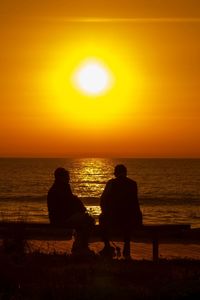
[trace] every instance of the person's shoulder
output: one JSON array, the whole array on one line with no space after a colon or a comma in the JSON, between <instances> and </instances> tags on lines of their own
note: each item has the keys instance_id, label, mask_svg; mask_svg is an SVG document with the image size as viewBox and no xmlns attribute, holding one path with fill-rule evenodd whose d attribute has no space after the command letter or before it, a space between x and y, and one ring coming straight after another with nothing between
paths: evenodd
<instances>
[{"instance_id":1,"label":"person's shoulder","mask_svg":"<svg viewBox=\"0 0 200 300\"><path fill-rule=\"evenodd\" d=\"M57 191L55 184L54 184L49 188L48 193L48 195L53 195L51 194L55 193L56 189Z\"/></svg>"},{"instance_id":2,"label":"person's shoulder","mask_svg":"<svg viewBox=\"0 0 200 300\"><path fill-rule=\"evenodd\" d=\"M109 185L115 182L116 180L116 178L113 178L107 181L107 185Z\"/></svg>"},{"instance_id":3,"label":"person's shoulder","mask_svg":"<svg viewBox=\"0 0 200 300\"><path fill-rule=\"evenodd\" d=\"M113 178L109 180L108 180L106 184L106 188L109 189L107 188L112 188L113 185L115 185L116 180L117 179Z\"/></svg>"},{"instance_id":4,"label":"person's shoulder","mask_svg":"<svg viewBox=\"0 0 200 300\"><path fill-rule=\"evenodd\" d=\"M126 177L127 182L128 182L133 185L136 186L137 186L137 182L134 180L128 177Z\"/></svg>"},{"instance_id":5,"label":"person's shoulder","mask_svg":"<svg viewBox=\"0 0 200 300\"><path fill-rule=\"evenodd\" d=\"M48 194L52 192L54 188L53 184L49 189L48 192Z\"/></svg>"}]
</instances>

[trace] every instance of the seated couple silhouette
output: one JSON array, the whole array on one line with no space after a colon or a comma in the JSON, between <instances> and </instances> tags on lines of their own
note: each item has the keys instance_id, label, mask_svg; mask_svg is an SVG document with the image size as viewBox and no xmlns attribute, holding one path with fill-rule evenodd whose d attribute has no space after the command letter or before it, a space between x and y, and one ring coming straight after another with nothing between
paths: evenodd
<instances>
[{"instance_id":1,"label":"seated couple silhouette","mask_svg":"<svg viewBox=\"0 0 200 300\"><path fill-rule=\"evenodd\" d=\"M110 239L113 233L118 233L122 234L124 242L123 255L126 259L130 258L130 243L132 230L142 225L142 215L139 204L138 198L137 183L133 180L127 177L127 168L123 165L117 165L114 170L115 178L109 180L106 185L104 190L100 198L101 213L99 217L99 223L102 239L104 243L104 247L98 254L102 256L111 258L115 256L115 248L110 245ZM96 222L88 213L84 205L78 197L73 194L69 183L70 179L69 172L63 168L57 168L54 173L55 180L48 192L47 203L50 223L54 225L65 226L76 229L76 235L75 240L72 246L72 255L82 256L95 255L93 251L89 249L89 239Z\"/></svg>"}]
</instances>

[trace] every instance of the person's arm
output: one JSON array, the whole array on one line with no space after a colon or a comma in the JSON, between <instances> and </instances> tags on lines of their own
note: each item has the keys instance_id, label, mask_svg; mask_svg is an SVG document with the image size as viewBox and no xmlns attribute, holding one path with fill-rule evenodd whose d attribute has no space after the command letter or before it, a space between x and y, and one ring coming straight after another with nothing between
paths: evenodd
<instances>
[{"instance_id":1,"label":"person's arm","mask_svg":"<svg viewBox=\"0 0 200 300\"><path fill-rule=\"evenodd\" d=\"M134 206L134 213L136 221L137 224L138 222L138 226L140 224L142 224L142 218L143 218L139 203L138 194L138 189L137 184L138 183L134 182L134 202L133 200Z\"/></svg>"},{"instance_id":2,"label":"person's arm","mask_svg":"<svg viewBox=\"0 0 200 300\"><path fill-rule=\"evenodd\" d=\"M52 221L55 217L55 209L56 211L55 202L55 196L52 190L51 189L48 193L47 198L47 203L48 213L50 221L51 223Z\"/></svg>"},{"instance_id":3,"label":"person's arm","mask_svg":"<svg viewBox=\"0 0 200 300\"><path fill-rule=\"evenodd\" d=\"M133 193L134 203L133 201L134 205L134 209L137 211L139 211L140 210L138 196L138 189L137 184L138 183L134 182L133 189Z\"/></svg>"},{"instance_id":4,"label":"person's arm","mask_svg":"<svg viewBox=\"0 0 200 300\"><path fill-rule=\"evenodd\" d=\"M108 181L100 198L100 204L101 210L103 214L107 212L108 208L108 204L110 193L111 186L111 182L109 181Z\"/></svg>"},{"instance_id":5,"label":"person's arm","mask_svg":"<svg viewBox=\"0 0 200 300\"><path fill-rule=\"evenodd\" d=\"M83 203L77 196L73 195L73 212L76 213L80 213L78 212L82 213L86 212L86 208Z\"/></svg>"}]
</instances>

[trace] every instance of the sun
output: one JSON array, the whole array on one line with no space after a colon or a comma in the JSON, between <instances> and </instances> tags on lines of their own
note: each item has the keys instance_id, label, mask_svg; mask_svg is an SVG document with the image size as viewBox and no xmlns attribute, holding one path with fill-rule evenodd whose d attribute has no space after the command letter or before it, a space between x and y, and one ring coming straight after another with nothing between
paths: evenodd
<instances>
[{"instance_id":1,"label":"sun","mask_svg":"<svg viewBox=\"0 0 200 300\"><path fill-rule=\"evenodd\" d=\"M91 59L83 62L74 73L73 80L74 83L76 88L77 88L82 92L88 95L94 96L96 95L100 95L105 92L112 87L113 78L109 69L101 62L95 59Z\"/></svg>"}]
</instances>

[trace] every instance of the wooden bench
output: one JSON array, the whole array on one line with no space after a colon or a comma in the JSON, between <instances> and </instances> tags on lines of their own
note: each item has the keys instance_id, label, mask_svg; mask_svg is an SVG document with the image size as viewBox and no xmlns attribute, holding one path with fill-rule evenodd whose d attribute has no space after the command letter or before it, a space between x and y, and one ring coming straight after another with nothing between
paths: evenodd
<instances>
[{"instance_id":1,"label":"wooden bench","mask_svg":"<svg viewBox=\"0 0 200 300\"><path fill-rule=\"evenodd\" d=\"M144 225L139 229L133 231L132 233L131 240L134 242L139 243L143 242L152 244L152 257L154 262L158 261L159 257L159 244L164 243L179 243L188 244L192 243L199 244L200 242L200 228L192 229L191 228L190 224L164 224L162 225ZM35 240L51 240L60 241L73 239L72 238L74 231L73 229L61 227L56 227L46 223L34 223L12 222L0 222L0 239L12 239ZM94 242L101 241L101 238L99 226L95 224L95 228L91 236L90 242ZM122 237L118 234L113 234L112 239L114 241L122 241Z\"/></svg>"}]
</instances>

